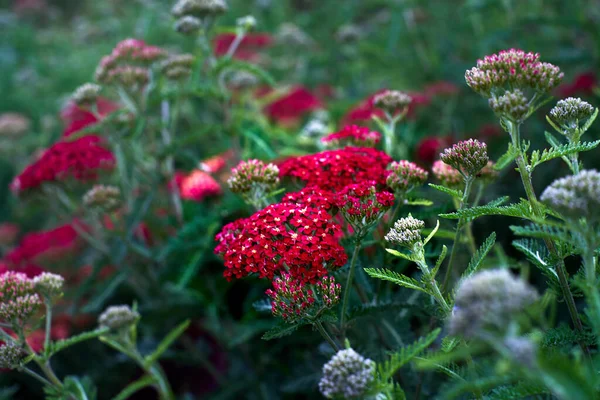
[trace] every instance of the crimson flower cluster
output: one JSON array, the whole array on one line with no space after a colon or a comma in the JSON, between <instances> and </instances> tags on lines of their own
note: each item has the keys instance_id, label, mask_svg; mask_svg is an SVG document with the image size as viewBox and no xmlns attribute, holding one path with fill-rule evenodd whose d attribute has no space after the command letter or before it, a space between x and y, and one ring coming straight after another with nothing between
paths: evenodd
<instances>
[{"instance_id":1,"label":"crimson flower cluster","mask_svg":"<svg viewBox=\"0 0 600 400\"><path fill-rule=\"evenodd\" d=\"M43 183L64 180L70 178L82 181L95 181L100 170L111 170L115 165L115 158L112 152L103 146L103 140L97 135L88 135L72 141L60 141L43 152L39 159L26 167L22 173L15 178L11 184L11 189L15 192L19 192L40 187Z\"/></svg>"},{"instance_id":2,"label":"crimson flower cluster","mask_svg":"<svg viewBox=\"0 0 600 400\"><path fill-rule=\"evenodd\" d=\"M238 220L225 226L216 237L217 245L214 252L223 256L226 269L223 275L229 279L233 277L240 278L256 273L261 278L273 279L275 275L288 271L291 276L302 282L314 282L327 274L327 267L334 268L343 266L347 260L347 255L338 240L341 234L340 226L331 222L331 217L326 211L308 206L289 203L278 203L270 205L247 218Z\"/></svg>"},{"instance_id":3,"label":"crimson flower cluster","mask_svg":"<svg viewBox=\"0 0 600 400\"><path fill-rule=\"evenodd\" d=\"M312 186L334 191L338 191L350 184L367 180L375 180L377 184L385 184L385 172L387 165L393 160L386 153L372 148L347 147L339 150L331 150L309 155L290 158L279 165L281 176L288 176L297 178L305 182L307 187Z\"/></svg>"},{"instance_id":4,"label":"crimson flower cluster","mask_svg":"<svg viewBox=\"0 0 600 400\"><path fill-rule=\"evenodd\" d=\"M366 127L354 125L347 125L339 131L328 135L322 138L322 142L329 146L337 147L354 146L361 146L372 147L381 141L381 134Z\"/></svg>"},{"instance_id":5,"label":"crimson flower cluster","mask_svg":"<svg viewBox=\"0 0 600 400\"><path fill-rule=\"evenodd\" d=\"M286 94L267 105L264 109L264 113L273 120L283 124L293 124L306 113L322 108L323 104L320 99L313 95L310 91L303 87L299 86L293 88Z\"/></svg>"},{"instance_id":6,"label":"crimson flower cluster","mask_svg":"<svg viewBox=\"0 0 600 400\"><path fill-rule=\"evenodd\" d=\"M307 187L297 192L288 193L283 197L282 201L302 205L328 210L335 206L335 196L333 193L315 186Z\"/></svg>"},{"instance_id":7,"label":"crimson flower cluster","mask_svg":"<svg viewBox=\"0 0 600 400\"><path fill-rule=\"evenodd\" d=\"M186 174L180 172L175 174L175 183L177 184L180 194L183 199L199 202L208 197L214 197L222 194L222 189L219 183L209 174L201 170L195 170L186 175Z\"/></svg>"},{"instance_id":8,"label":"crimson flower cluster","mask_svg":"<svg viewBox=\"0 0 600 400\"><path fill-rule=\"evenodd\" d=\"M377 191L377 183L374 181L364 181L359 183L348 185L336 195L336 204L348 222L356 232L358 236L363 236L372 228L394 203L394 195L386 191Z\"/></svg>"},{"instance_id":9,"label":"crimson flower cluster","mask_svg":"<svg viewBox=\"0 0 600 400\"><path fill-rule=\"evenodd\" d=\"M273 42L273 38L269 35L264 33L246 33L244 37L231 57L242 60L251 61L257 60L260 50L271 46ZM214 54L219 57L226 55L229 49L233 43L237 35L233 33L225 33L217 36L214 40Z\"/></svg>"},{"instance_id":10,"label":"crimson flower cluster","mask_svg":"<svg viewBox=\"0 0 600 400\"><path fill-rule=\"evenodd\" d=\"M336 283L334 278L330 276L326 276L317 282L314 287L314 291L304 283L294 279L289 273L285 272L280 276L273 280L273 288L266 291L267 296L271 298L271 306L273 315L281 317L285 322L294 323L308 315L315 317L318 313L330 308L339 302L341 289L341 285Z\"/></svg>"},{"instance_id":11,"label":"crimson flower cluster","mask_svg":"<svg viewBox=\"0 0 600 400\"><path fill-rule=\"evenodd\" d=\"M136 85L142 85L147 82L149 75L148 67L153 63L167 56L167 52L159 47L147 45L144 41L130 38L122 41L116 45L111 54L103 57L98 66L96 72L96 77L97 81L106 84L118 83L124 86L129 87Z\"/></svg>"}]
</instances>

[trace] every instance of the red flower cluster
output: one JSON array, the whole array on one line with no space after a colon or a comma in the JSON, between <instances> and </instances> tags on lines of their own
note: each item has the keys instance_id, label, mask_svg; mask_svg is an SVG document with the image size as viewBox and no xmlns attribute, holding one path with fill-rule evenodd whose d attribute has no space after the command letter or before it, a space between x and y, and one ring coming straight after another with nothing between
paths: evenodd
<instances>
[{"instance_id":1,"label":"red flower cluster","mask_svg":"<svg viewBox=\"0 0 600 400\"><path fill-rule=\"evenodd\" d=\"M219 183L209 174L201 170L193 170L190 174L186 175L182 173L177 173L175 176L175 181L179 189L182 198L185 199L199 202L203 200L204 198L217 196L222 194L222 189Z\"/></svg>"},{"instance_id":2,"label":"red flower cluster","mask_svg":"<svg viewBox=\"0 0 600 400\"><path fill-rule=\"evenodd\" d=\"M385 191L378 192L376 187L378 182L372 181L363 181L356 184L351 184L347 186L340 192L336 196L335 202L351 226L358 232L364 232L365 229L370 229L383 215L393 205L395 197L392 193Z\"/></svg>"},{"instance_id":3,"label":"red flower cluster","mask_svg":"<svg viewBox=\"0 0 600 400\"><path fill-rule=\"evenodd\" d=\"M266 207L248 218L238 220L225 226L215 239L218 243L214 251L224 257L226 269L224 275L228 280L233 277L240 278L256 272L260 278L273 279L275 275L288 271L291 276L302 282L313 282L327 274L327 267L341 267L347 262L347 255L337 239L341 233L339 226L331 222L331 216L324 211L316 208L288 203L277 203Z\"/></svg>"},{"instance_id":4,"label":"red flower cluster","mask_svg":"<svg viewBox=\"0 0 600 400\"><path fill-rule=\"evenodd\" d=\"M381 135L379 132L373 131L367 127L363 127L355 125L347 125L339 131L322 138L322 142L329 145L339 146L343 147L348 145L353 146L363 146L372 147L381 141Z\"/></svg>"},{"instance_id":5,"label":"red flower cluster","mask_svg":"<svg viewBox=\"0 0 600 400\"><path fill-rule=\"evenodd\" d=\"M80 243L78 234L73 225L77 225L80 229L87 229L80 221L76 220L69 224L66 224L50 230L29 233L24 236L18 246L6 255L6 260L15 266L20 266L41 263L45 261L58 260L73 252L78 248Z\"/></svg>"},{"instance_id":6,"label":"red flower cluster","mask_svg":"<svg viewBox=\"0 0 600 400\"><path fill-rule=\"evenodd\" d=\"M579 94L592 95L594 89L597 85L597 78L594 72L590 71L588 72L582 73L576 76L573 82L568 84L564 84L559 87L558 91L561 97L574 97Z\"/></svg>"},{"instance_id":7,"label":"red flower cluster","mask_svg":"<svg viewBox=\"0 0 600 400\"><path fill-rule=\"evenodd\" d=\"M304 87L299 86L291 89L288 93L269 104L264 109L264 111L267 116L273 120L285 124L292 124L307 113L323 107L322 101Z\"/></svg>"},{"instance_id":8,"label":"red flower cluster","mask_svg":"<svg viewBox=\"0 0 600 400\"><path fill-rule=\"evenodd\" d=\"M297 192L288 193L283 197L282 202L286 202L328 210L334 206L335 201L333 193L315 186L307 187Z\"/></svg>"},{"instance_id":9,"label":"red flower cluster","mask_svg":"<svg viewBox=\"0 0 600 400\"><path fill-rule=\"evenodd\" d=\"M306 182L306 186L316 186L327 190L338 191L350 184L366 180L374 180L379 184L384 184L386 177L385 169L392 160L386 153L371 148L347 147L343 149L326 151L319 153L291 158L279 165L281 176L291 176Z\"/></svg>"},{"instance_id":10,"label":"red flower cluster","mask_svg":"<svg viewBox=\"0 0 600 400\"><path fill-rule=\"evenodd\" d=\"M25 168L23 172L15 178L11 184L11 188L14 192L18 192L39 187L42 183L72 178L82 181L96 180L99 170L111 170L115 164L115 158L111 151L103 147L101 138L95 135L88 135L72 141L60 141L44 151L40 158Z\"/></svg>"},{"instance_id":11,"label":"red flower cluster","mask_svg":"<svg viewBox=\"0 0 600 400\"><path fill-rule=\"evenodd\" d=\"M250 61L256 60L259 50L271 46L274 41L270 35L263 33L247 33L242 40L233 55L233 58ZM233 33L225 33L217 36L214 40L214 54L217 56L224 56L228 51L231 45L234 41L237 35Z\"/></svg>"}]
</instances>

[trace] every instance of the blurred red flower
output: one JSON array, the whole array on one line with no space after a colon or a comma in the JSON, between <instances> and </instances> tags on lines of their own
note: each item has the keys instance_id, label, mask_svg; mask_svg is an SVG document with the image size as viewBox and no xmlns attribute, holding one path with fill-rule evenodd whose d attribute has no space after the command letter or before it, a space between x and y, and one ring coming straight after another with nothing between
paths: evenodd
<instances>
[{"instance_id":1,"label":"blurred red flower","mask_svg":"<svg viewBox=\"0 0 600 400\"><path fill-rule=\"evenodd\" d=\"M63 132L63 137L67 137L91 125L98 123L102 118L115 111L119 108L117 104L110 101L110 100L100 97L97 101L96 107L97 115L88 110L81 108L71 101L61 112L61 117L66 124L66 128Z\"/></svg>"},{"instance_id":2,"label":"blurred red flower","mask_svg":"<svg viewBox=\"0 0 600 400\"><path fill-rule=\"evenodd\" d=\"M303 115L307 113L323 107L321 100L304 87L297 86L290 89L286 94L267 105L264 109L265 114L270 118L276 122L288 125L293 124L299 120Z\"/></svg>"},{"instance_id":3,"label":"blurred red flower","mask_svg":"<svg viewBox=\"0 0 600 400\"><path fill-rule=\"evenodd\" d=\"M259 50L269 47L273 43L273 39L269 34L263 33L249 33L244 36L236 50L233 54L233 58L243 60L252 61L257 59ZM230 47L233 43L237 35L233 33L225 33L217 36L214 40L214 52L216 56L222 56L226 55Z\"/></svg>"},{"instance_id":4,"label":"blurred red flower","mask_svg":"<svg viewBox=\"0 0 600 400\"><path fill-rule=\"evenodd\" d=\"M451 137L446 136L444 137L427 137L421 140L418 144L416 150L416 160L422 164L430 165L437 159L439 158L439 155L443 149L451 145L453 141Z\"/></svg>"},{"instance_id":5,"label":"blurred red flower","mask_svg":"<svg viewBox=\"0 0 600 400\"><path fill-rule=\"evenodd\" d=\"M562 85L557 89L561 97L570 97L575 96L579 94L589 95L593 94L593 90L597 85L597 78L594 72L589 71L580 74L576 76L572 83L568 84L566 83Z\"/></svg>"}]
</instances>

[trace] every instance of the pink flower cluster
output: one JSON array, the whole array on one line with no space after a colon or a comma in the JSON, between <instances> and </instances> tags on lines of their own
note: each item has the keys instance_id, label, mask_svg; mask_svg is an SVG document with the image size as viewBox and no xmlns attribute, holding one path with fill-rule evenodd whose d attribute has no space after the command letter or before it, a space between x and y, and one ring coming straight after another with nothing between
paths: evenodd
<instances>
[{"instance_id":1,"label":"pink flower cluster","mask_svg":"<svg viewBox=\"0 0 600 400\"><path fill-rule=\"evenodd\" d=\"M381 141L381 134L366 127L354 125L347 125L339 131L322 138L322 142L330 146L340 147L351 146L361 146L372 147Z\"/></svg>"},{"instance_id":2,"label":"pink flower cluster","mask_svg":"<svg viewBox=\"0 0 600 400\"><path fill-rule=\"evenodd\" d=\"M305 182L307 187L314 186L333 191L339 191L348 185L366 180L374 180L379 184L385 184L385 169L392 160L386 153L371 148L347 147L339 150L330 150L319 153L291 158L283 162L279 166L281 176L288 176L300 179Z\"/></svg>"},{"instance_id":3,"label":"pink flower cluster","mask_svg":"<svg viewBox=\"0 0 600 400\"><path fill-rule=\"evenodd\" d=\"M100 82L105 84L118 83L129 87L135 85L142 85L147 82L149 73L148 68L151 64L167 56L167 52L159 47L147 45L144 41L130 38L122 41L116 45L111 54L103 57L98 66L96 72L96 79Z\"/></svg>"},{"instance_id":4,"label":"pink flower cluster","mask_svg":"<svg viewBox=\"0 0 600 400\"><path fill-rule=\"evenodd\" d=\"M105 148L103 141L99 136L90 135L71 141L60 141L44 151L38 159L24 169L11 183L11 189L16 193L39 187L44 183L64 180L70 178L82 181L92 181L96 179L99 171L104 170L111 170L115 165L115 158L111 151Z\"/></svg>"},{"instance_id":5,"label":"pink flower cluster","mask_svg":"<svg viewBox=\"0 0 600 400\"><path fill-rule=\"evenodd\" d=\"M38 294L34 293L34 283L25 274L9 271L0 275L0 318L3 322L21 325L28 319L38 310L42 303Z\"/></svg>"},{"instance_id":6,"label":"pink flower cluster","mask_svg":"<svg viewBox=\"0 0 600 400\"><path fill-rule=\"evenodd\" d=\"M239 278L256 273L261 278L273 279L275 275L288 271L291 276L302 282L314 282L327 274L327 267L334 268L343 266L348 261L344 249L337 241L341 234L340 226L331 222L331 216L325 211L317 208L289 203L276 203L268 206L248 218L238 220L225 226L216 237L218 244L214 251L224 257L226 270L224 274L229 280L233 277Z\"/></svg>"},{"instance_id":7,"label":"pink flower cluster","mask_svg":"<svg viewBox=\"0 0 600 400\"><path fill-rule=\"evenodd\" d=\"M406 160L401 160L397 162L392 162L388 168L388 173L386 181L387 185L395 192L398 192L404 194L425 183L428 177L428 172L411 162Z\"/></svg>"},{"instance_id":8,"label":"pink flower cluster","mask_svg":"<svg viewBox=\"0 0 600 400\"><path fill-rule=\"evenodd\" d=\"M509 49L483 58L477 61L477 66L465 72L465 78L468 85L474 90L482 95L489 96L493 88L501 88L508 85L511 89L518 88L528 88L542 92L549 92L560 83L564 75L557 66L539 61L540 54L516 49Z\"/></svg>"}]
</instances>

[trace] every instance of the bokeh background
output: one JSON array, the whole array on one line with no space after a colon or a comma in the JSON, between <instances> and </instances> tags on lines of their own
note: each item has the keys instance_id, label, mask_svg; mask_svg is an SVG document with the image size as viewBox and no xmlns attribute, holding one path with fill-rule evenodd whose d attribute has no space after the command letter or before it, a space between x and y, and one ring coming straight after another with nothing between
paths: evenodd
<instances>
[{"instance_id":1,"label":"bokeh background","mask_svg":"<svg viewBox=\"0 0 600 400\"><path fill-rule=\"evenodd\" d=\"M428 166L446 144L468 136L487 141L493 160L505 151L508 140L485 101L464 84L464 71L486 54L513 47L541 53L543 59L561 67L566 77L555 93L558 98L576 96L598 105L597 79L600 53L600 1L588 0L229 0L230 11L218 20L217 33L231 33L239 16L252 15L259 21L253 37L243 44L237 56L260 66L274 78L275 89L287 94L301 87L307 103L284 112L286 119L264 108L265 123L251 126L244 134L246 155L272 160L314 148L309 124L320 120L331 129L345 122L365 122L369 117L368 97L385 88L408 91L415 100L404 128L405 145L414 160ZM315 399L320 367L327 358L304 352L318 341L309 331L273 342L261 342L260 335L274 323L269 315L259 314L251 305L260 299L266 287L263 283L227 282L221 277L222 264L212 252L214 232L225 222L245 213L238 199L214 204L186 204L186 215L194 215L175 250L170 251L162 289L143 302L144 324L150 346L171 321L191 316L195 322L186 337L187 345L172 354L164 364L177 390L189 399ZM49 214L42 204L27 204L9 191L9 182L39 151L59 139L66 126L61 114L74 88L93 79L97 63L120 41L130 36L173 51L195 53L197 40L175 33L169 0L1 0L0 5L0 113L20 113L30 121L26 134L18 138L0 137L0 222L18 223L23 233L49 227L58 216ZM58 369L66 374L86 370L101 390L100 398L107 398L139 373L134 366L108 355L101 344L74 349L59 359ZM178 161L177 168L187 169L195 162L229 150L229 137L215 129L206 133L204 115L210 104L199 101L185 112L196 117L184 129L195 138ZM34 399L42 396L26 378L7 372L0 374L6 398ZM87 288L99 302L85 311L96 313L105 303L136 298L126 289L115 289L109 282ZM518 257L511 251L507 222L488 217L475 225L475 232L482 237L496 229L510 257ZM505 170L500 182L484 196L489 200L507 193L515 199L522 195L516 172ZM524 126L524 137L535 149L545 145L543 131L549 129L541 111ZM566 167L558 159L535 175L535 185L542 188L556 176L566 174ZM186 288L175 295L168 290L183 276L187 276ZM600 167L598 157L582 154L587 168ZM587 140L599 138L598 127L591 127ZM152 399L152 392L140 392L137 398ZM208 115L209 126L219 123Z\"/></svg>"}]
</instances>

